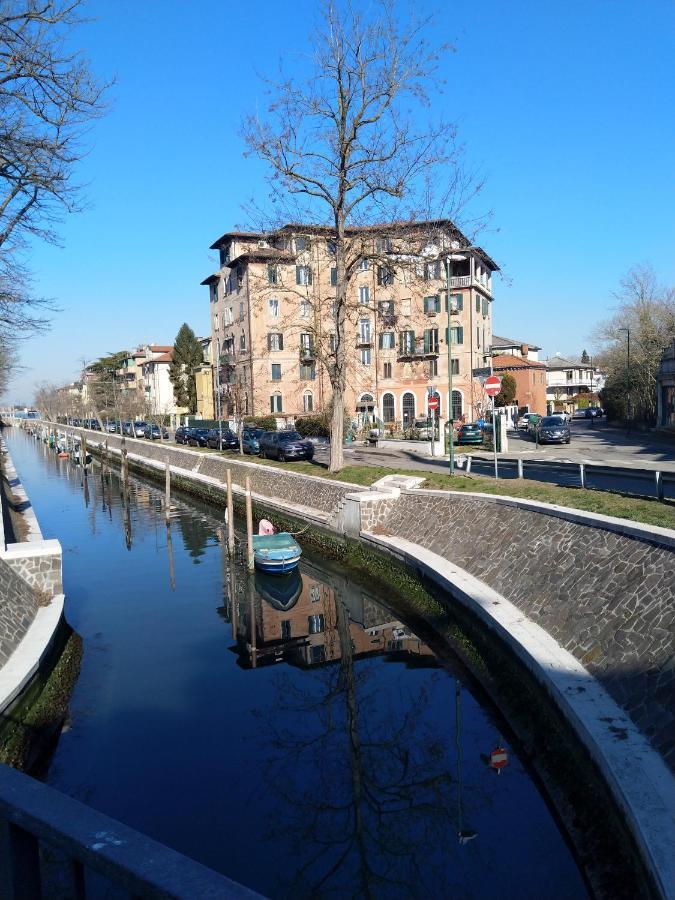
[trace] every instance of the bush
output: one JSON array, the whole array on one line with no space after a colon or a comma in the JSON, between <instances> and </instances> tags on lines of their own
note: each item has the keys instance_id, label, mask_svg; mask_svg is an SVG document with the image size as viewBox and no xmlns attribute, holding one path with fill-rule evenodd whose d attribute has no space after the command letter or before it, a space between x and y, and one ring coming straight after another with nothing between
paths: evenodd
<instances>
[{"instance_id":1,"label":"bush","mask_svg":"<svg viewBox=\"0 0 675 900\"><path fill-rule=\"evenodd\" d=\"M298 433L304 437L323 437L328 438L330 434L329 426L325 416L304 416L295 420L295 427Z\"/></svg>"},{"instance_id":2,"label":"bush","mask_svg":"<svg viewBox=\"0 0 675 900\"><path fill-rule=\"evenodd\" d=\"M249 426L262 428L268 431L277 431L277 421L276 416L269 414L271 415L257 416L252 416L244 417L244 425Z\"/></svg>"}]
</instances>

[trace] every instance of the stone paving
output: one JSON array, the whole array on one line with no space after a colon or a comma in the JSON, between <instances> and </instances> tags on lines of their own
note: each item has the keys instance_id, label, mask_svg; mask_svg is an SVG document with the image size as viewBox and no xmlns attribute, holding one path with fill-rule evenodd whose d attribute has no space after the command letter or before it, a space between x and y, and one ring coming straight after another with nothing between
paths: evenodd
<instances>
[{"instance_id":1,"label":"stone paving","mask_svg":"<svg viewBox=\"0 0 675 900\"><path fill-rule=\"evenodd\" d=\"M507 598L574 655L625 709L662 754L671 768L675 768L675 553L668 548L620 534L504 504L496 500L413 492L404 494L389 510L384 523L387 532L414 541L461 567Z\"/></svg>"}]
</instances>

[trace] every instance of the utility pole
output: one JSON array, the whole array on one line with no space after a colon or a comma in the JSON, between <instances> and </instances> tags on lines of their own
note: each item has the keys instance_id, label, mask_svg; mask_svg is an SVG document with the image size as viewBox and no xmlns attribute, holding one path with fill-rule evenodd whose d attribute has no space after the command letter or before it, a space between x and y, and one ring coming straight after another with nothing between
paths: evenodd
<instances>
[{"instance_id":1,"label":"utility pole","mask_svg":"<svg viewBox=\"0 0 675 900\"><path fill-rule=\"evenodd\" d=\"M631 429L631 395L630 372L630 328L626 326L618 329L619 331L626 332L627 336L627 351L626 374L626 429L628 435Z\"/></svg>"},{"instance_id":2,"label":"utility pole","mask_svg":"<svg viewBox=\"0 0 675 900\"><path fill-rule=\"evenodd\" d=\"M453 388L452 355L451 303L450 296L450 260L446 257L446 295L447 317L447 337L448 359L448 414L449 436L449 472L450 476L454 476L454 427L453 402Z\"/></svg>"}]
</instances>

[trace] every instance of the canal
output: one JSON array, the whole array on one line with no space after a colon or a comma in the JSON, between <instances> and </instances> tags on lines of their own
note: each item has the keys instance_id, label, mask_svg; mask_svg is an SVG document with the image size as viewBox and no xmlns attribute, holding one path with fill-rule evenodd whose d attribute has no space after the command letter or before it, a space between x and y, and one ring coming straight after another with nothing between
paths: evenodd
<instances>
[{"instance_id":1,"label":"canal","mask_svg":"<svg viewBox=\"0 0 675 900\"><path fill-rule=\"evenodd\" d=\"M301 575L295 580L248 578L239 560L230 566L222 539L222 514L195 501L178 498L167 530L159 489L133 476L127 503L115 472L103 479L97 464L89 477L14 427L4 433L45 535L62 541L67 621L83 640L84 655L69 714L46 778L51 785L270 897L579 898L588 896L585 884L556 819L509 741L498 713L474 689L458 661L437 658L414 632L414 619L388 609L387 600L334 565L304 551ZM509 765L499 774L489 766L489 752L500 744L509 752Z\"/></svg>"}]
</instances>

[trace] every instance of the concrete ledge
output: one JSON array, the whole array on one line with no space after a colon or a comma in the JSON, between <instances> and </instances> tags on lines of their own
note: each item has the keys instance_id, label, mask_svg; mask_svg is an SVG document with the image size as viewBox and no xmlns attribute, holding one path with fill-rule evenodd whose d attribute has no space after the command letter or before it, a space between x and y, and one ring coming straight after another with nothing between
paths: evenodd
<instances>
[{"instance_id":1,"label":"concrete ledge","mask_svg":"<svg viewBox=\"0 0 675 900\"><path fill-rule=\"evenodd\" d=\"M502 596L465 571L432 552L401 538L362 533L363 540L395 556L411 568L421 572L450 594L504 641L544 687L572 726L598 766L627 822L648 869L652 874L661 896L670 900L675 897L675 779L658 753L654 751L624 711L574 657L558 645L555 640Z\"/></svg>"},{"instance_id":2,"label":"concrete ledge","mask_svg":"<svg viewBox=\"0 0 675 900\"><path fill-rule=\"evenodd\" d=\"M20 507L19 511L27 530L26 542L43 541L43 536L36 515L26 492L18 476L12 459L3 440L2 445L4 460L4 472L14 495L19 501Z\"/></svg>"},{"instance_id":3,"label":"concrete ledge","mask_svg":"<svg viewBox=\"0 0 675 900\"><path fill-rule=\"evenodd\" d=\"M494 504L513 507L557 518L578 524L602 529L670 549L675 549L675 530L633 521L542 502L521 498L474 492L414 489L404 491L404 493L423 497L427 496L465 498L471 498L490 502Z\"/></svg>"},{"instance_id":4,"label":"concrete ledge","mask_svg":"<svg viewBox=\"0 0 675 900\"><path fill-rule=\"evenodd\" d=\"M6 663L0 669L0 712L4 712L22 692L37 672L52 643L62 617L64 604L64 594L54 596L48 606L40 607L26 633Z\"/></svg>"}]
</instances>

